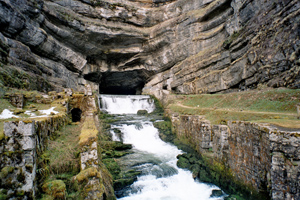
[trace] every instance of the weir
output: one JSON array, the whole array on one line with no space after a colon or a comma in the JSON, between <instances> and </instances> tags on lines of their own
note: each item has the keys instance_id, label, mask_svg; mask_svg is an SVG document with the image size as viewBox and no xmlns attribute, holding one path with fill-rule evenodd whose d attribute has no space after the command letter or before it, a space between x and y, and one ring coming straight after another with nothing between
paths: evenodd
<instances>
[{"instance_id":1,"label":"weir","mask_svg":"<svg viewBox=\"0 0 300 200\"><path fill-rule=\"evenodd\" d=\"M116 191L116 195L118 199L127 200L144 200L148 199L159 200L196 200L223 199L226 195L216 198L211 197L212 191L219 188L216 186L204 183L194 180L190 171L184 170L177 167L177 155L184 153L174 145L165 142L160 139L158 131L153 125L153 121L162 119L156 118L151 115L145 116L137 115L137 111L142 109L147 110L149 114L155 110L154 101L149 96L141 95L124 96L118 95L101 95L100 100L100 109L111 114L116 114L120 120L111 124L111 132L114 140L121 141L128 144L132 144L134 152L123 157L118 161L129 168L141 171L141 174L133 184L120 191ZM117 134L112 130L119 129L122 134Z\"/></svg>"}]
</instances>

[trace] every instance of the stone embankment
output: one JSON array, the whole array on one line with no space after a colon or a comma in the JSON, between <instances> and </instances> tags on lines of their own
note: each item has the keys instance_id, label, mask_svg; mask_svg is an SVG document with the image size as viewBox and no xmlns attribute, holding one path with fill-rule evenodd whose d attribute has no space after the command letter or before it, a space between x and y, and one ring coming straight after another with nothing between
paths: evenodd
<instances>
[{"instance_id":1,"label":"stone embankment","mask_svg":"<svg viewBox=\"0 0 300 200\"><path fill-rule=\"evenodd\" d=\"M1 170L0 175L1 178L0 187L1 194L4 199L9 198L33 199L35 197L37 188L37 182L36 178L37 174L37 164L38 156L44 151L47 146L47 142L51 136L56 131L61 127L67 124L69 120L67 114L60 115L57 115L37 121L33 120L6 122L4 125L4 131L5 139L0 141L0 166Z\"/></svg>"},{"instance_id":2,"label":"stone embankment","mask_svg":"<svg viewBox=\"0 0 300 200\"><path fill-rule=\"evenodd\" d=\"M79 138L79 144L81 148L80 158L81 172L74 177L74 181L78 181L79 184L83 184L82 189L82 195L84 199L92 199L99 200L108 198L109 199L115 199L114 195L114 191L112 187L113 181L111 176L106 168L100 159L99 152L101 152L99 144L98 136L99 132L96 124L99 124L98 120L97 111L95 100L93 96L87 96L84 101L85 105L84 120Z\"/></svg>"},{"instance_id":3,"label":"stone embankment","mask_svg":"<svg viewBox=\"0 0 300 200\"><path fill-rule=\"evenodd\" d=\"M37 179L39 173L43 173L42 169L38 169L38 163L40 158L47 148L49 140L55 136L55 132L70 122L68 112L62 113L34 120L10 121L4 123L4 138L0 140L0 199L35 199L38 191L38 184L42 184ZM80 193L80 199L115 199L111 175L101 161L99 155L100 149L98 136L99 132L97 127L98 121L96 104L90 89L88 89L85 94L73 94L70 98L63 101L65 105L73 110L75 109L83 111L82 118L83 123L79 140L80 150L80 163L81 169L80 173L73 177L71 181ZM66 184L61 180L54 180L52 181L43 183L42 189L46 194L51 196L55 199L66 199Z\"/></svg>"},{"instance_id":4,"label":"stone embankment","mask_svg":"<svg viewBox=\"0 0 300 200\"><path fill-rule=\"evenodd\" d=\"M280 128L262 124L238 121L230 121L225 125L213 125L201 116L183 115L178 115L173 113L169 113L177 138L188 143L205 159L211 159L213 164L222 166L230 175L232 179L244 184L255 192L268 193L273 200L294 199L292 200L300 199L300 131L284 130Z\"/></svg>"}]
</instances>

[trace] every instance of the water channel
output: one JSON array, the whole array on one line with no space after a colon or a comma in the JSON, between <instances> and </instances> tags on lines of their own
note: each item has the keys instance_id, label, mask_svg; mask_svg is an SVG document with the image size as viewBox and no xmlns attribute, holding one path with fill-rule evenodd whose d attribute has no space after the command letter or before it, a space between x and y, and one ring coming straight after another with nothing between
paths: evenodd
<instances>
[{"instance_id":1,"label":"water channel","mask_svg":"<svg viewBox=\"0 0 300 200\"><path fill-rule=\"evenodd\" d=\"M121 119L116 122L111 124L113 129L119 129L121 134L117 134L111 130L113 140L122 141L133 146L132 153L123 157L120 161L123 165L141 171L142 173L133 184L117 195L119 200L215 200L224 198L210 198L212 190L218 188L217 186L206 184L193 179L191 172L177 167L176 164L177 160L176 155L183 153L177 147L160 139L158 130L153 125L153 121L162 119L150 117L153 115L145 116L137 115L137 110L147 110L149 114L155 110L154 101L149 96L143 95L133 95L129 96L113 95L101 95L100 100L100 108L104 111L117 116Z\"/></svg>"}]
</instances>

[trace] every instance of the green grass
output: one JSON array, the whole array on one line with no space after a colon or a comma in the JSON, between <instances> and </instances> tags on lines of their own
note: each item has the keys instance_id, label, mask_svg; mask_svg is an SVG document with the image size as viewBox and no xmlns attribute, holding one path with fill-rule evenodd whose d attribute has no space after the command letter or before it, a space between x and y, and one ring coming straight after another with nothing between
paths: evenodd
<instances>
[{"instance_id":1,"label":"green grass","mask_svg":"<svg viewBox=\"0 0 300 200\"><path fill-rule=\"evenodd\" d=\"M15 109L15 107L11 105L9 101L6 99L0 99L0 115L2 113L4 109Z\"/></svg>"},{"instance_id":2,"label":"green grass","mask_svg":"<svg viewBox=\"0 0 300 200\"><path fill-rule=\"evenodd\" d=\"M4 99L0 99L0 114L2 113L4 109L15 109L15 107L14 107L10 104L8 100ZM3 139L3 135L4 137L3 132L4 122L7 121L12 121L16 119L0 119L0 140Z\"/></svg>"},{"instance_id":3,"label":"green grass","mask_svg":"<svg viewBox=\"0 0 300 200\"><path fill-rule=\"evenodd\" d=\"M49 140L48 148L46 152L49 154L50 164L50 171L54 174L58 174L75 171L79 170L79 153L80 151L78 142L81 128L78 124L73 123L73 124L65 126L61 130L56 132L57 133L50 138L54 140Z\"/></svg>"},{"instance_id":4,"label":"green grass","mask_svg":"<svg viewBox=\"0 0 300 200\"><path fill-rule=\"evenodd\" d=\"M223 94L184 95L178 95L168 107L168 108L177 113L189 115L202 115L214 124L222 124L229 120L236 121L240 120L243 121L264 122L278 125L279 126L294 128L300 128L299 122L296 118L297 113L296 106L300 101L300 90L294 90L284 88L286 89L278 89L256 90Z\"/></svg>"},{"instance_id":5,"label":"green grass","mask_svg":"<svg viewBox=\"0 0 300 200\"><path fill-rule=\"evenodd\" d=\"M67 187L67 191L68 199L81 199L79 195L80 195L76 188L73 188L72 177L79 173L80 169L80 151L78 142L81 128L79 123L73 123L64 127L60 131L56 131L55 134L51 135L48 144L47 150L43 154L39 156L39 172L40 177L38 177L40 182L40 186L49 181L57 180L61 180L65 183ZM38 194L44 196L45 194L40 193ZM44 170L46 173L43 174ZM41 189L38 191L41 192Z\"/></svg>"},{"instance_id":6,"label":"green grass","mask_svg":"<svg viewBox=\"0 0 300 200\"><path fill-rule=\"evenodd\" d=\"M17 108L10 104L9 100L8 99L4 99L6 95L13 94L22 94L28 99L25 103L23 110L25 111L29 110L46 110L51 108L52 107L57 107L53 110L63 113L66 111L65 107L58 101L65 101L63 100L57 100L55 101L51 104L37 103L31 102L35 97L42 98L42 93L41 93L37 91L30 91L19 89L13 88L3 87L1 88L0 89L0 114L2 113L4 109L8 109L13 112ZM19 118L4 119L0 119L0 135L2 135L3 131L4 122L6 121L23 120L31 116L21 113L20 114L16 114ZM42 114L37 111L34 112L37 116ZM41 120L44 118L36 118L36 120Z\"/></svg>"},{"instance_id":7,"label":"green grass","mask_svg":"<svg viewBox=\"0 0 300 200\"><path fill-rule=\"evenodd\" d=\"M281 112L296 113L296 104L300 102L300 90L284 89L273 89L269 90L262 91L254 90L256 91L238 92L226 94L211 94L184 96L187 100L184 100L182 104L188 106L204 108L226 108L238 110L244 110L264 112Z\"/></svg>"}]
</instances>

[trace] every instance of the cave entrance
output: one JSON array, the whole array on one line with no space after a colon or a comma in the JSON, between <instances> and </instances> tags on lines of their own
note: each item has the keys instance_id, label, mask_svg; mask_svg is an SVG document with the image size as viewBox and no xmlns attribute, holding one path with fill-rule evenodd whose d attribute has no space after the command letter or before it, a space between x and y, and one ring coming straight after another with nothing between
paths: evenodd
<instances>
[{"instance_id":1,"label":"cave entrance","mask_svg":"<svg viewBox=\"0 0 300 200\"><path fill-rule=\"evenodd\" d=\"M130 71L124 71L106 72L102 73L101 81L99 85L99 90L101 94L111 94L130 95L138 95L142 93L142 90L144 86L147 81L148 78L149 80L150 75L149 71L143 70L134 70Z\"/></svg>"},{"instance_id":2,"label":"cave entrance","mask_svg":"<svg viewBox=\"0 0 300 200\"><path fill-rule=\"evenodd\" d=\"M80 110L82 109L76 108L75 108L71 110L72 118L72 122L80 122L81 118L82 111Z\"/></svg>"}]
</instances>

